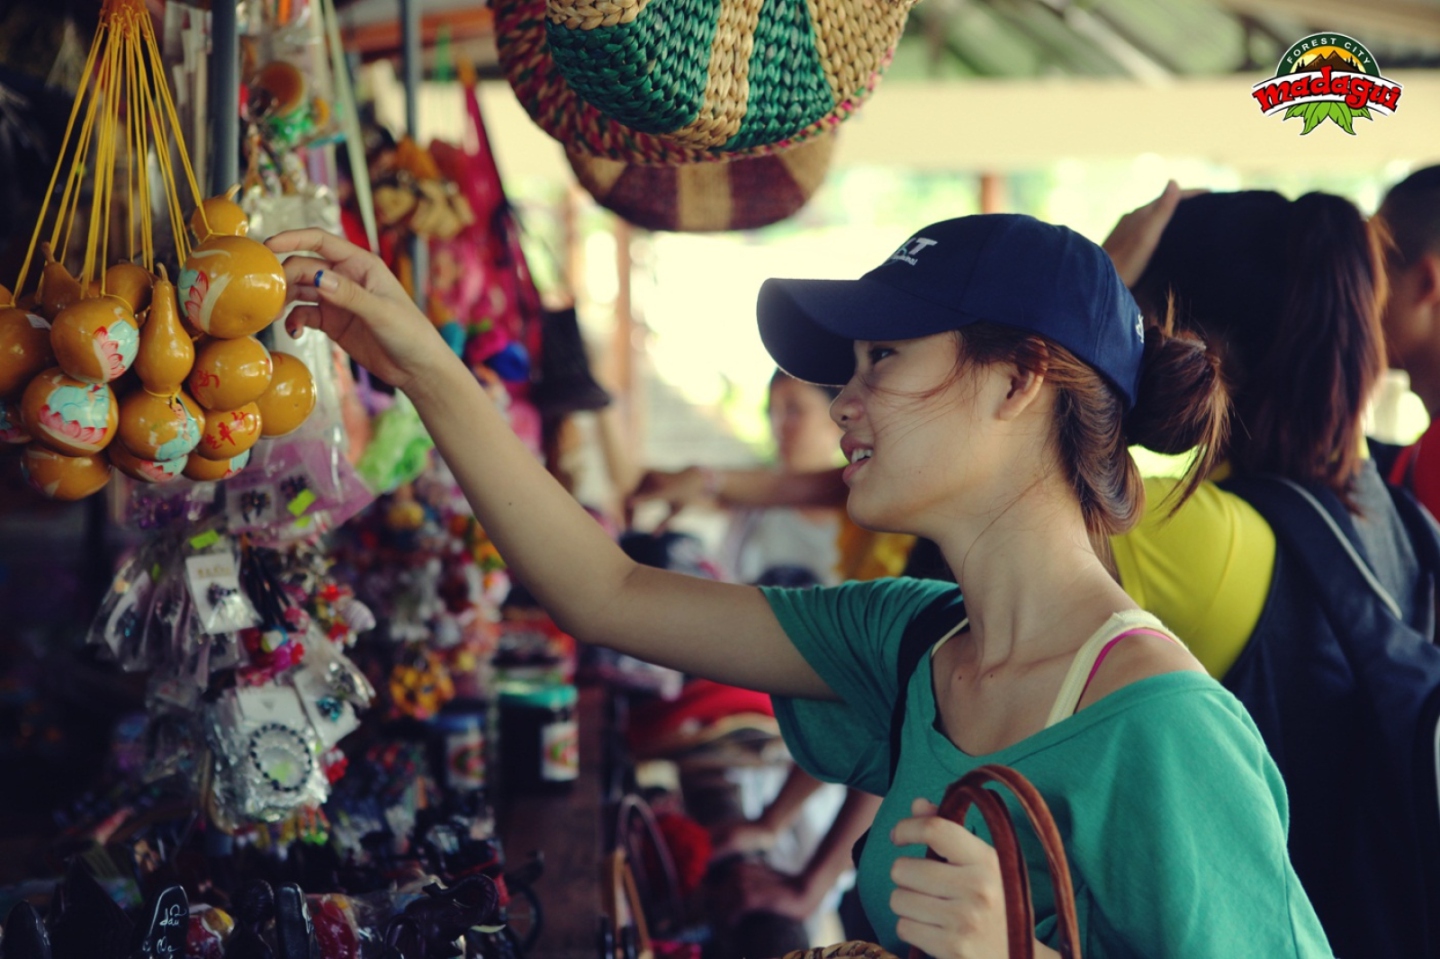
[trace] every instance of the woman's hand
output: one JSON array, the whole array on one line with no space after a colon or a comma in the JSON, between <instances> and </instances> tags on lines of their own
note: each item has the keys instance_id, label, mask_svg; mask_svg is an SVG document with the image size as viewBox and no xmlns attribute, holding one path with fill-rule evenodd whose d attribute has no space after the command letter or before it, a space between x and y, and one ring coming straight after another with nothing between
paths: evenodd
<instances>
[{"instance_id":1,"label":"woman's hand","mask_svg":"<svg viewBox=\"0 0 1440 959\"><path fill-rule=\"evenodd\" d=\"M891 896L891 907L898 918L897 936L936 959L990 959L1007 954L1008 946L1004 893L997 855L993 847L961 826L938 816L938 807L921 797L912 803L912 817L899 821L890 836L896 845L926 845L946 861L907 857L897 858L890 872L896 887ZM1055 952L1036 942L1036 956L1055 956Z\"/></svg>"},{"instance_id":2,"label":"woman's hand","mask_svg":"<svg viewBox=\"0 0 1440 959\"><path fill-rule=\"evenodd\" d=\"M720 824L712 830L712 857L717 859L733 855L766 851L774 846L776 840L775 831L759 821L739 820Z\"/></svg>"},{"instance_id":3,"label":"woman's hand","mask_svg":"<svg viewBox=\"0 0 1440 959\"><path fill-rule=\"evenodd\" d=\"M1110 256L1123 282L1133 288L1145 271L1165 229L1181 200L1207 191L1200 189L1181 190L1174 180L1169 180L1157 199L1122 216L1101 246Z\"/></svg>"},{"instance_id":4,"label":"woman's hand","mask_svg":"<svg viewBox=\"0 0 1440 959\"><path fill-rule=\"evenodd\" d=\"M286 319L287 330L294 336L304 327L320 328L366 369L400 390L422 381L438 364L454 357L434 327L415 305L403 287L378 257L339 237L314 228L282 232L265 242L275 254L299 253L286 259L283 266L287 281L287 302L298 303Z\"/></svg>"},{"instance_id":5,"label":"woman's hand","mask_svg":"<svg viewBox=\"0 0 1440 959\"><path fill-rule=\"evenodd\" d=\"M661 529L684 507L715 500L715 475L713 471L694 466L678 471L648 471L644 473L626 501L627 522L636 507L652 502L661 502L668 505L670 511L660 525Z\"/></svg>"},{"instance_id":6,"label":"woman's hand","mask_svg":"<svg viewBox=\"0 0 1440 959\"><path fill-rule=\"evenodd\" d=\"M808 919L818 907L822 894L815 896L803 877L784 874L759 861L737 862L727 878L727 884L720 897L727 919L732 922L749 913L760 911L773 913L800 921Z\"/></svg>"}]
</instances>

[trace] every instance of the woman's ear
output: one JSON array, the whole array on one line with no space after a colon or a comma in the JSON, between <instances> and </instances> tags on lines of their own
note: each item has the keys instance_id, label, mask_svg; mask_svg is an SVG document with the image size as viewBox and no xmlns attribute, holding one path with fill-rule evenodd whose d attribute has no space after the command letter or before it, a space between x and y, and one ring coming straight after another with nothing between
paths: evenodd
<instances>
[{"instance_id":1,"label":"woman's ear","mask_svg":"<svg viewBox=\"0 0 1440 959\"><path fill-rule=\"evenodd\" d=\"M1024 369L1006 364L1003 368L1006 378L1006 392L996 410L996 417L1002 420L1012 420L1017 419L1030 408L1039 397L1045 378L1044 373L1031 369Z\"/></svg>"}]
</instances>

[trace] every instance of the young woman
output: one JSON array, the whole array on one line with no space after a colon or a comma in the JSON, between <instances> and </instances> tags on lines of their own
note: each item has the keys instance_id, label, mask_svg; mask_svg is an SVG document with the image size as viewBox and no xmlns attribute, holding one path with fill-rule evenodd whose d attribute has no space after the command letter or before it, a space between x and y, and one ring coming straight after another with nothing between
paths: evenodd
<instances>
[{"instance_id":1,"label":"young woman","mask_svg":"<svg viewBox=\"0 0 1440 959\"><path fill-rule=\"evenodd\" d=\"M860 864L861 896L883 944L895 951L907 942L943 959L990 959L1005 952L1003 902L994 852L982 837L933 816L943 788L970 768L992 761L1011 765L1033 780L1057 816L1074 872L1087 956L1330 956L1325 939L1285 854L1285 794L1274 766L1246 713L1155 618L1138 610L1113 577L1106 540L1135 521L1144 497L1128 443L1175 449L1216 445L1226 409L1215 360L1194 341L1143 330L1138 310L1103 250L1073 232L1022 216L983 216L934 223L859 281L768 281L759 299L762 336L781 367L805 380L845 385L831 412L843 430L850 515L863 526L935 539L964 588L969 621L937 646L911 678L899 766ZM491 537L563 628L578 636L680 669L773 694L791 750L812 773L874 792L887 789L896 646L907 622L951 586L893 579L812 590L759 589L704 581L637 566L625 557L522 449L470 376L376 258L316 230L272 238L276 252L310 251L285 263L297 306L288 323L322 328L371 371L409 393ZM1053 928L1052 894L1038 848L1028 843L1041 953ZM928 845L946 861L922 859Z\"/></svg>"}]
</instances>

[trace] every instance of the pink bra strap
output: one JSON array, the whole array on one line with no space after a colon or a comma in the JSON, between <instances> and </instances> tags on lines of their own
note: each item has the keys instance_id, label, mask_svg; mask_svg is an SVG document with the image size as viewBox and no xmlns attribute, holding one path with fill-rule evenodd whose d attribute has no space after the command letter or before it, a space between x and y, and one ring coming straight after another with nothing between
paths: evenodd
<instances>
[{"instance_id":1,"label":"pink bra strap","mask_svg":"<svg viewBox=\"0 0 1440 959\"><path fill-rule=\"evenodd\" d=\"M1110 640L1103 646L1092 667L1080 694L1082 699L1085 692L1107 656L1115 645L1128 636L1140 633L1147 633L1162 637L1173 642L1178 642L1175 638L1163 632L1143 627L1139 627L1121 633Z\"/></svg>"}]
</instances>

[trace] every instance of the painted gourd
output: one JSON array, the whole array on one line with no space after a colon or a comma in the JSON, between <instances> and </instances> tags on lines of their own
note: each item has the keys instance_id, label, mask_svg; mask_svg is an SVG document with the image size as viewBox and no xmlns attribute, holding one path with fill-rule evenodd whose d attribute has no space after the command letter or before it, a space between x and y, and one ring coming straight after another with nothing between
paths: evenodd
<instances>
[{"instance_id":1,"label":"painted gourd","mask_svg":"<svg viewBox=\"0 0 1440 959\"><path fill-rule=\"evenodd\" d=\"M232 477L245 468L251 458L251 451L247 450L232 458L221 460L212 460L193 454L189 457L182 473L190 479L201 482L218 482Z\"/></svg>"},{"instance_id":2,"label":"painted gourd","mask_svg":"<svg viewBox=\"0 0 1440 959\"><path fill-rule=\"evenodd\" d=\"M194 453L204 458L216 460L228 460L248 451L262 435L262 422L257 406L253 402L237 410L224 412L206 412L204 428L199 445L195 448Z\"/></svg>"},{"instance_id":3,"label":"painted gourd","mask_svg":"<svg viewBox=\"0 0 1440 959\"><path fill-rule=\"evenodd\" d=\"M198 240L202 243L214 236L246 236L249 228L248 218L243 210L234 200L240 188L238 183L223 194L206 199L191 216L190 225Z\"/></svg>"},{"instance_id":4,"label":"painted gourd","mask_svg":"<svg viewBox=\"0 0 1440 959\"><path fill-rule=\"evenodd\" d=\"M133 455L143 460L164 461L181 459L193 451L201 441L207 416L193 399L182 392L168 397L158 396L144 389L136 389L119 402L118 441Z\"/></svg>"},{"instance_id":5,"label":"painted gourd","mask_svg":"<svg viewBox=\"0 0 1440 959\"><path fill-rule=\"evenodd\" d=\"M78 302L65 309L52 322L51 341L57 363L72 377L87 383L107 383L116 380L128 370L135 359L139 344L139 331L133 314L122 300L116 297L105 296Z\"/></svg>"},{"instance_id":6,"label":"painted gourd","mask_svg":"<svg viewBox=\"0 0 1440 959\"><path fill-rule=\"evenodd\" d=\"M39 315L17 308L0 309L0 398L20 393L33 376L56 363L50 339L50 323Z\"/></svg>"},{"instance_id":7,"label":"painted gourd","mask_svg":"<svg viewBox=\"0 0 1440 959\"><path fill-rule=\"evenodd\" d=\"M0 400L0 443L4 443L17 445L30 442L32 437L24 424L19 399Z\"/></svg>"},{"instance_id":8,"label":"painted gourd","mask_svg":"<svg viewBox=\"0 0 1440 959\"><path fill-rule=\"evenodd\" d=\"M274 370L269 388L256 400L262 419L263 435L268 437L288 434L304 423L314 408L317 397L315 381L307 366L295 356L280 352L272 354Z\"/></svg>"},{"instance_id":9,"label":"painted gourd","mask_svg":"<svg viewBox=\"0 0 1440 959\"><path fill-rule=\"evenodd\" d=\"M150 304L155 277L147 270L133 263L123 262L111 266L106 271L104 279L104 290L106 295L118 297L126 303L140 326L144 326L142 313Z\"/></svg>"},{"instance_id":10,"label":"painted gourd","mask_svg":"<svg viewBox=\"0 0 1440 959\"><path fill-rule=\"evenodd\" d=\"M230 339L209 339L201 345L188 381L190 392L205 409L226 412L238 409L257 400L270 386L274 367L271 354L254 336Z\"/></svg>"},{"instance_id":11,"label":"painted gourd","mask_svg":"<svg viewBox=\"0 0 1440 959\"><path fill-rule=\"evenodd\" d=\"M68 376L58 366L36 375L24 391L21 402L22 418L27 429L36 441L68 456L82 456L98 452L107 446L116 433L118 421L118 404L109 385L85 383Z\"/></svg>"},{"instance_id":12,"label":"painted gourd","mask_svg":"<svg viewBox=\"0 0 1440 959\"><path fill-rule=\"evenodd\" d=\"M164 483L179 479L182 475L188 456L182 456L176 459L160 461L150 460L135 456L120 442L110 444L105 454L113 466L134 479L149 483Z\"/></svg>"},{"instance_id":13,"label":"painted gourd","mask_svg":"<svg viewBox=\"0 0 1440 959\"><path fill-rule=\"evenodd\" d=\"M134 368L146 390L160 396L171 396L178 392L195 364L195 345L182 326L174 287L161 264L159 277L154 283L149 321L141 332L139 346Z\"/></svg>"},{"instance_id":14,"label":"painted gourd","mask_svg":"<svg viewBox=\"0 0 1440 959\"><path fill-rule=\"evenodd\" d=\"M269 249L254 240L236 236L214 236L192 250L177 284L182 309L192 325L209 335L221 338L232 338L256 334L279 316L285 304L286 282L280 261Z\"/></svg>"},{"instance_id":15,"label":"painted gourd","mask_svg":"<svg viewBox=\"0 0 1440 959\"><path fill-rule=\"evenodd\" d=\"M46 264L42 270L37 297L39 312L47 318L53 320L61 311L82 299L84 294L83 287L79 280L70 274L63 264L55 260L49 244L44 243L42 249Z\"/></svg>"},{"instance_id":16,"label":"painted gourd","mask_svg":"<svg viewBox=\"0 0 1440 959\"><path fill-rule=\"evenodd\" d=\"M21 453L21 469L30 485L42 494L52 499L69 501L81 499L99 491L108 483L111 475L110 465L103 453L78 456L61 455L49 449L32 444Z\"/></svg>"}]
</instances>

